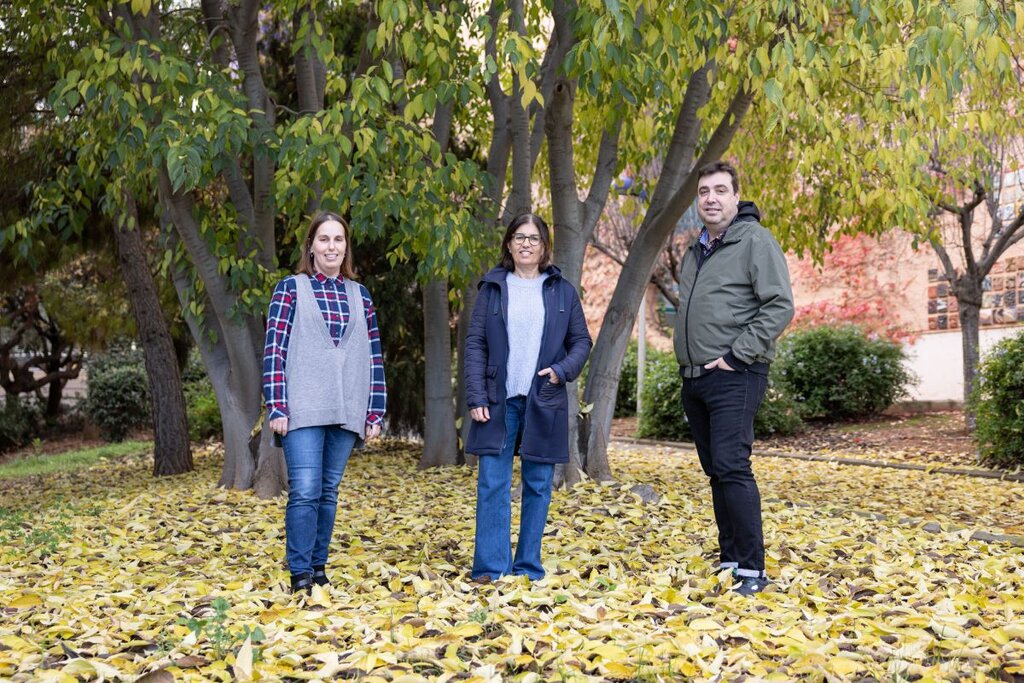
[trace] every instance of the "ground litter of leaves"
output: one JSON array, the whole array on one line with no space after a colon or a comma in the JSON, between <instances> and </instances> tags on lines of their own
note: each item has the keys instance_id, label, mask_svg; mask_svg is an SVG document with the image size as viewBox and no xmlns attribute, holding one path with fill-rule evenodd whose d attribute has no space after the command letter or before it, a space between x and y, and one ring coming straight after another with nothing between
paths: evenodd
<instances>
[{"instance_id":1,"label":"ground litter of leaves","mask_svg":"<svg viewBox=\"0 0 1024 683\"><path fill-rule=\"evenodd\" d=\"M20 680L268 680L457 681L714 680L1024 680L1024 547L968 540L971 529L1024 534L1024 484L955 476L769 458L754 459L762 493L771 590L751 600L734 593L728 574L718 574L709 489L694 455L679 449L620 446L611 454L616 484L583 483L570 492L555 491L544 547L547 578L532 583L516 577L481 586L467 580L473 549L474 469L416 470L417 446L388 441L352 458L341 487L339 514L328 571L335 585L298 598L284 592L283 498L268 500L215 487L221 458L214 446L196 454L196 473L153 480L148 462L128 461L46 478L0 481L0 498L9 518L0 554L0 679ZM661 500L644 504L628 490L636 482L653 485ZM926 533L924 521L964 530Z\"/></svg>"}]
</instances>

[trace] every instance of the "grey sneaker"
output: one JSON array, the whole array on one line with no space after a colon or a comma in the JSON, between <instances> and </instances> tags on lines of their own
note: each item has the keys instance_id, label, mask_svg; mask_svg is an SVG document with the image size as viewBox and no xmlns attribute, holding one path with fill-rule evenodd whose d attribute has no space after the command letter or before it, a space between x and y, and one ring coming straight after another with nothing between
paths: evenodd
<instances>
[{"instance_id":1,"label":"grey sneaker","mask_svg":"<svg viewBox=\"0 0 1024 683\"><path fill-rule=\"evenodd\" d=\"M742 596L749 597L761 592L771 583L767 578L751 577L739 577L739 582L736 588L736 592Z\"/></svg>"}]
</instances>

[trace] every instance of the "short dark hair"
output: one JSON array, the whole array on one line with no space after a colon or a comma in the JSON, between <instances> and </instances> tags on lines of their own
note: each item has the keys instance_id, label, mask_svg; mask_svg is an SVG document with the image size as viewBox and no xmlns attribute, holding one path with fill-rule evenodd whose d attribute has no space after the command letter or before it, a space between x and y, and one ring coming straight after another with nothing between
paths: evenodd
<instances>
[{"instance_id":1,"label":"short dark hair","mask_svg":"<svg viewBox=\"0 0 1024 683\"><path fill-rule=\"evenodd\" d=\"M737 169L727 162L721 161L717 161L706 164L698 169L697 176L698 180L707 176L722 172L728 173L731 177L734 193L739 194L739 183Z\"/></svg>"},{"instance_id":2,"label":"short dark hair","mask_svg":"<svg viewBox=\"0 0 1024 683\"><path fill-rule=\"evenodd\" d=\"M321 211L315 215L311 222L304 238L297 273L303 273L312 277L315 273L314 263L311 253L313 242L321 225L327 222L334 221L341 224L345 235L346 245L345 254L340 269L340 274L348 279L354 279L356 274L353 264L352 247L349 227L346 221L338 214L326 211Z\"/></svg>"},{"instance_id":3,"label":"short dark hair","mask_svg":"<svg viewBox=\"0 0 1024 683\"><path fill-rule=\"evenodd\" d=\"M544 252L539 265L539 271L544 272L551 264L551 254L549 229L545 221L540 217L531 213L524 213L514 218L510 223L506 231L501 244L501 265L510 271L515 271L515 265L509 245L519 227L529 223L537 227L544 248Z\"/></svg>"}]
</instances>

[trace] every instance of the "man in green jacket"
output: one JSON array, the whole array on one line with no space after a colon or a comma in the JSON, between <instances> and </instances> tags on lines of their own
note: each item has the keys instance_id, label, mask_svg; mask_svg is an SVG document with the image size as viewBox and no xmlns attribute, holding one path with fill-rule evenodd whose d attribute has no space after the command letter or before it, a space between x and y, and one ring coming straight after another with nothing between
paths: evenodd
<instances>
[{"instance_id":1,"label":"man in green jacket","mask_svg":"<svg viewBox=\"0 0 1024 683\"><path fill-rule=\"evenodd\" d=\"M764 550L759 491L750 465L754 417L767 389L769 364L774 358L775 342L793 317L794 305L787 264L777 240L759 223L760 215L754 203L739 201L737 170L725 162L715 162L698 170L698 213L705 224L699 239L687 252L682 260L679 283L680 303L675 330L674 346L683 382L682 401L703 470L710 479L715 517L719 533L721 569L731 568L738 582L736 590L747 597L762 591L768 583L764 561Z\"/></svg>"}]
</instances>

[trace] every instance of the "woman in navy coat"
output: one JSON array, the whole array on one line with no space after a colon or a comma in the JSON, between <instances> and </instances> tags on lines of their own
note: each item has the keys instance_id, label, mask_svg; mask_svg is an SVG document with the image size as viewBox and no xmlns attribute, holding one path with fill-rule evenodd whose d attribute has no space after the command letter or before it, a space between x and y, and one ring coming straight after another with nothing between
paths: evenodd
<instances>
[{"instance_id":1,"label":"woman in navy coat","mask_svg":"<svg viewBox=\"0 0 1024 683\"><path fill-rule=\"evenodd\" d=\"M482 278L467 337L464 368L471 422L466 449L479 457L473 580L486 581L510 574L539 579L544 577L540 548L550 502L554 464L569 462L567 382L575 380L587 360L592 344L577 291L550 262L550 244L547 224L537 215L524 214L512 220L501 243L502 262ZM511 549L511 486L514 454L518 451L522 461L522 510L518 543L514 558Z\"/></svg>"}]
</instances>

